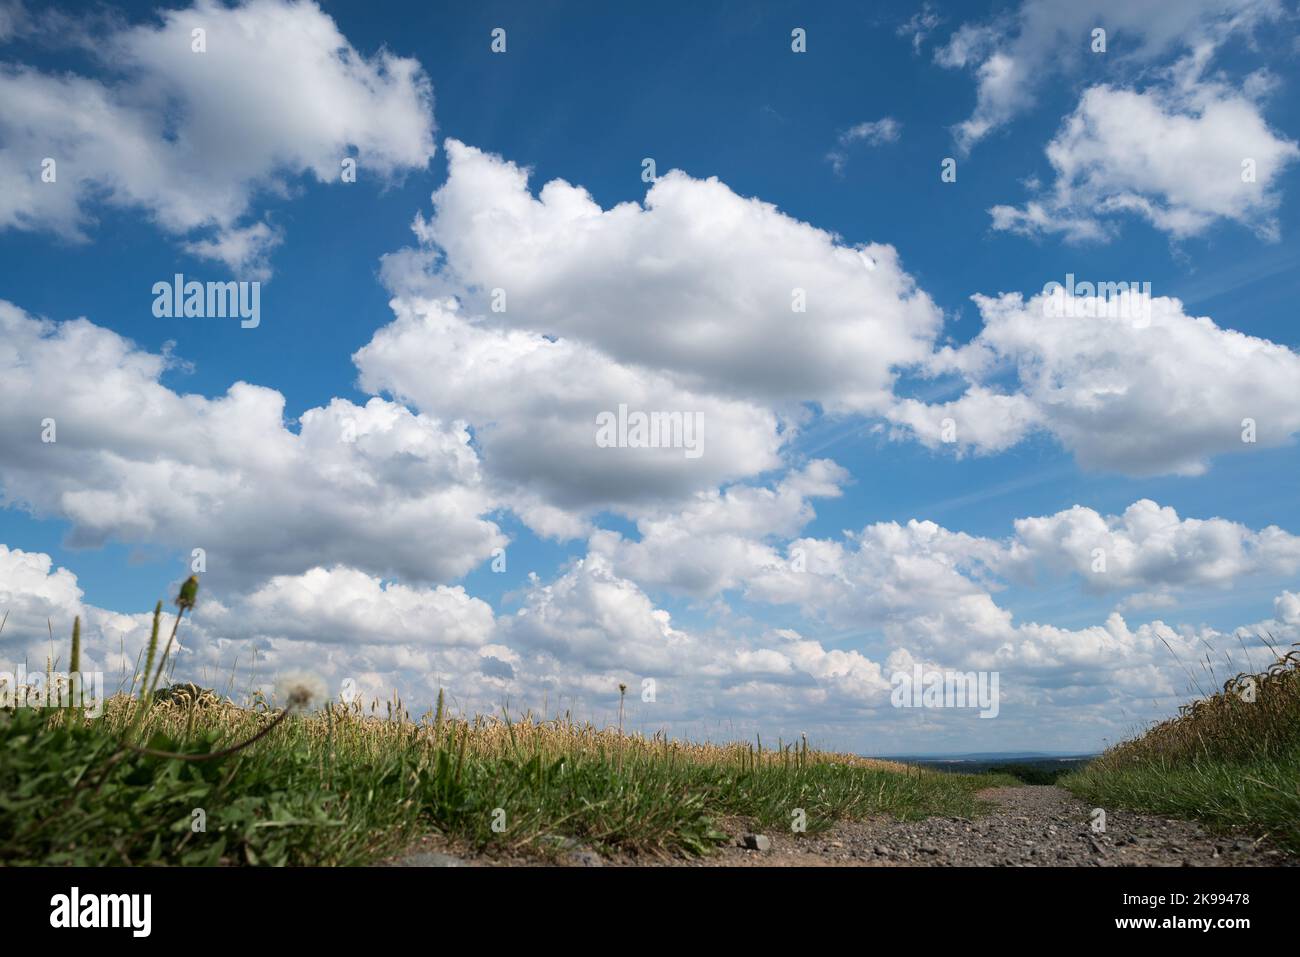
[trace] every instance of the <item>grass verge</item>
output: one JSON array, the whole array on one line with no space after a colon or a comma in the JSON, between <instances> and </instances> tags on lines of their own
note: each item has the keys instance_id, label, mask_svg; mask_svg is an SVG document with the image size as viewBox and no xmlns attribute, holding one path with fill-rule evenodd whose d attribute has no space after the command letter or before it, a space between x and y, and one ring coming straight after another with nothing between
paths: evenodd
<instances>
[{"instance_id":1,"label":"grass verge","mask_svg":"<svg viewBox=\"0 0 1300 957\"><path fill-rule=\"evenodd\" d=\"M1202 821L1213 829L1239 828L1268 839L1292 853L1300 853L1300 652L1290 651L1260 675L1241 674L1225 683L1223 690L1181 708L1179 715L1158 725L1140 737L1118 745L1081 770L1062 779L1060 783L1095 806L1125 808Z\"/></svg>"},{"instance_id":2,"label":"grass verge","mask_svg":"<svg viewBox=\"0 0 1300 957\"><path fill-rule=\"evenodd\" d=\"M141 739L152 753L122 748L137 699L119 694L96 721L28 709L0 711L0 860L13 864L331 865L368 863L406 847L421 833L436 831L475 847L544 854L554 836L573 837L600 850L629 854L703 854L723 838L713 823L723 816L748 818L756 827L789 829L796 809L802 808L811 834L841 819L890 814L907 819L931 815L974 816L981 810L975 791L1008 779L944 774L789 745L776 750L746 745L698 745L560 721L445 718L436 712L417 722L364 715L357 706L289 715L254 744L213 760L199 760L264 731L280 713L241 708L208 696L157 701L141 722Z\"/></svg>"}]
</instances>

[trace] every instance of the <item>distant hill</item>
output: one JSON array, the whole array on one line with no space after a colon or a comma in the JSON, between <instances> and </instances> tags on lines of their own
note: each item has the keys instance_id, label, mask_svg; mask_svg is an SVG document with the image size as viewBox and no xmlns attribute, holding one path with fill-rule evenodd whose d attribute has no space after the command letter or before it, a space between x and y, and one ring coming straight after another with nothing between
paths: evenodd
<instances>
[{"instance_id":1,"label":"distant hill","mask_svg":"<svg viewBox=\"0 0 1300 957\"><path fill-rule=\"evenodd\" d=\"M936 770L962 774L1001 773L1010 775L1027 784L1054 784L1058 778L1087 764L1095 758L1096 754L1083 754L1040 752L982 752L965 754L892 756L888 759L921 766Z\"/></svg>"},{"instance_id":2,"label":"distant hill","mask_svg":"<svg viewBox=\"0 0 1300 957\"><path fill-rule=\"evenodd\" d=\"M1031 751L1007 751L1001 752L935 753L903 755L875 756L885 760L891 760L909 763L925 763L983 761L1033 760L1092 758L1096 754L1081 754L1077 752Z\"/></svg>"}]
</instances>

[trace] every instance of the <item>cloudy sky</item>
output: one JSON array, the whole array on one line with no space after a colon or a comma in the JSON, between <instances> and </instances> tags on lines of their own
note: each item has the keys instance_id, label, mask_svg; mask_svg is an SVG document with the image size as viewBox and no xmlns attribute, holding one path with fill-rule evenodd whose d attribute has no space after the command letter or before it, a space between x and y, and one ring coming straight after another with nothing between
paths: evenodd
<instances>
[{"instance_id":1,"label":"cloudy sky","mask_svg":"<svg viewBox=\"0 0 1300 957\"><path fill-rule=\"evenodd\" d=\"M0 1L0 526L0 669L63 652L74 615L87 624L86 659L113 686L146 641L148 611L202 561L202 601L183 629L177 675L244 691L297 669L423 710L442 687L462 712L528 708L610 722L626 682L629 726L696 737L795 736L864 753L1099 749L1268 656L1259 636L1300 642L1300 372L1295 305L1300 286L1300 14L1290 0L1050 0L981 4L656 4L651 7L512 4L251 2L77 7ZM998 673L1000 713L892 707L891 676L915 667ZM185 281L259 283L259 319L156 316L154 285ZM597 418L623 408L698 421L698 451L598 442ZM1150 284L1102 310L1083 282Z\"/></svg>"}]
</instances>

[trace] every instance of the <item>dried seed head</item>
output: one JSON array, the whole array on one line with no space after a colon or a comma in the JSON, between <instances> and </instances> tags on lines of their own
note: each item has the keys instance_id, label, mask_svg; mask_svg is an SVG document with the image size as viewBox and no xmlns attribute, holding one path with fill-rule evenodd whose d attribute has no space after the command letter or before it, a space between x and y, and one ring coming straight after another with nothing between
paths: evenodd
<instances>
[{"instance_id":1,"label":"dried seed head","mask_svg":"<svg viewBox=\"0 0 1300 957\"><path fill-rule=\"evenodd\" d=\"M285 676L280 682L279 691L289 710L305 710L311 707L313 702L326 699L328 695L326 684L319 676L307 673L298 673Z\"/></svg>"}]
</instances>

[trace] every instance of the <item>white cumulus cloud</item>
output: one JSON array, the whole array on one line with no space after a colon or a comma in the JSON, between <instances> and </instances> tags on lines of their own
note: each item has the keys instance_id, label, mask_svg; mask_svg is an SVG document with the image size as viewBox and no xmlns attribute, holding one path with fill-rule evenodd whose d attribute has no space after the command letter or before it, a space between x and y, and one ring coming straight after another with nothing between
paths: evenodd
<instances>
[{"instance_id":1,"label":"white cumulus cloud","mask_svg":"<svg viewBox=\"0 0 1300 957\"><path fill-rule=\"evenodd\" d=\"M105 78L48 73L17 63L0 64L0 181L0 228L52 231L70 240L86 240L92 231L97 203L145 210L165 232L184 239L190 252L220 261L251 279L268 275L267 254L280 237L276 229L255 220L257 193L287 194L303 174L323 182L339 182L344 157L356 158L360 180L424 168L434 151L431 84L418 62L383 51L368 57L356 50L317 4L303 0L251 0L236 6L199 0L192 7L163 11L157 24L118 25L88 48L103 60ZM55 182L42 181L42 161L55 160ZM194 30L205 30L206 52L193 51Z\"/></svg>"},{"instance_id":2,"label":"white cumulus cloud","mask_svg":"<svg viewBox=\"0 0 1300 957\"><path fill-rule=\"evenodd\" d=\"M1071 241L1105 240L1115 233L1115 216L1136 214L1176 240L1198 235L1220 220L1235 222L1268 239L1279 238L1276 217L1282 173L1300 157L1300 145L1269 128L1257 101L1216 83L1202 83L1178 94L1156 87L1141 92L1104 85L1089 88L1046 149L1056 177L1050 190L1019 208L1000 204L990 210L994 228L1026 234L1056 233Z\"/></svg>"},{"instance_id":3,"label":"white cumulus cloud","mask_svg":"<svg viewBox=\"0 0 1300 957\"><path fill-rule=\"evenodd\" d=\"M0 502L70 522L73 544L98 545L108 541L160 545L186 553L203 547L210 573L220 580L247 583L273 574L297 574L322 563L341 563L421 582L462 576L507 541L495 524L482 516L499 506L486 489L479 462L463 425L439 421L375 397L361 407L341 398L302 413L297 432L286 425L284 395L267 388L238 381L217 398L175 392L161 382L169 360L84 319L58 323L38 319L0 300Z\"/></svg>"},{"instance_id":4,"label":"white cumulus cloud","mask_svg":"<svg viewBox=\"0 0 1300 957\"><path fill-rule=\"evenodd\" d=\"M985 325L968 345L938 353L929 368L964 376L969 387L962 396L948 403L900 402L889 416L930 447L981 452L1000 452L1037 428L1050 433L1086 467L1135 475L1204 473L1212 456L1287 445L1300 430L1300 356L1286 346L1218 326L1209 318L1188 315L1179 299L1161 297L1149 299L1149 316L1135 296L1128 314L1099 296L1067 296L1062 301L1041 293L1026 301L1016 293L996 297L974 296ZM941 425L948 418L956 430L945 438ZM1006 384L1008 369L1015 381Z\"/></svg>"}]
</instances>

